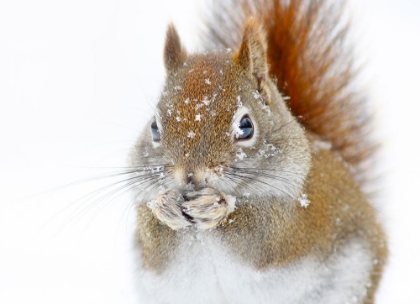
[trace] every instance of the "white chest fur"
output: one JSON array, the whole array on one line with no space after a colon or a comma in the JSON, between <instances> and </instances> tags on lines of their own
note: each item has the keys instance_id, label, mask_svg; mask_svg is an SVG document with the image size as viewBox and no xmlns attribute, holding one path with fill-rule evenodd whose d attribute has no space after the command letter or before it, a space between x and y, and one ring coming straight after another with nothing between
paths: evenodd
<instances>
[{"instance_id":1,"label":"white chest fur","mask_svg":"<svg viewBox=\"0 0 420 304\"><path fill-rule=\"evenodd\" d=\"M159 275L140 269L138 285L139 295L139 303L164 304L188 303L219 304L294 303L314 304L318 303L363 303L363 299L366 293L366 287L369 283L369 276L372 266L372 257L361 241L354 240L328 260L322 263L315 258L307 257L285 267L260 271L241 262L231 255L210 236L199 232L185 237L182 248L172 264L163 274Z\"/></svg>"}]
</instances>

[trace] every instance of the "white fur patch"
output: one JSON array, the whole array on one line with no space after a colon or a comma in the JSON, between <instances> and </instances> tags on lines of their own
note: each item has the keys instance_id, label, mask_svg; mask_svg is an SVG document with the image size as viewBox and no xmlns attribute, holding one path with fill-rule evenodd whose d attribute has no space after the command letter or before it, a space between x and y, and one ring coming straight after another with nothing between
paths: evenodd
<instances>
[{"instance_id":1,"label":"white fur patch","mask_svg":"<svg viewBox=\"0 0 420 304\"><path fill-rule=\"evenodd\" d=\"M206 232L202 231L197 233L186 233L182 248L176 255L175 262L161 275L141 270L139 285L140 299L139 303L211 303L248 304L262 303L266 304L275 303L290 304L301 303L310 304L363 303L369 281L369 274L372 268L372 258L362 241L354 240L325 262L312 257L307 257L283 267L266 271L258 271L250 266L240 263L238 259L227 254L226 249L218 245L211 231Z\"/></svg>"}]
</instances>

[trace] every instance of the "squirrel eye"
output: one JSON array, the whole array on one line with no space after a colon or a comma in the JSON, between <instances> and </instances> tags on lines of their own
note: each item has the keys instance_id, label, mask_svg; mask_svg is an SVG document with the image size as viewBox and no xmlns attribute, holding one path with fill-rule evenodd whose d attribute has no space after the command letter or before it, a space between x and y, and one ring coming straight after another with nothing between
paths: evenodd
<instances>
[{"instance_id":1,"label":"squirrel eye","mask_svg":"<svg viewBox=\"0 0 420 304\"><path fill-rule=\"evenodd\" d=\"M161 138L159 129L158 128L156 121L154 121L151 125L151 129L152 137L154 142L159 142Z\"/></svg>"},{"instance_id":2,"label":"squirrel eye","mask_svg":"<svg viewBox=\"0 0 420 304\"><path fill-rule=\"evenodd\" d=\"M253 137L254 129L253 124L249 116L245 115L241 120L239 126L240 133L239 131L237 135L236 134L236 139L237 141L242 140L248 140L252 138Z\"/></svg>"}]
</instances>

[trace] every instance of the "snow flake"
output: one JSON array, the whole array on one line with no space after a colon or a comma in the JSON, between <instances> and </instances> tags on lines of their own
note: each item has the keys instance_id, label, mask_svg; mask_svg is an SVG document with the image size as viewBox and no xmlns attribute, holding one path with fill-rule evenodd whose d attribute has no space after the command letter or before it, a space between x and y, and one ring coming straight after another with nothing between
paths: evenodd
<instances>
[{"instance_id":1,"label":"snow flake","mask_svg":"<svg viewBox=\"0 0 420 304\"><path fill-rule=\"evenodd\" d=\"M252 92L254 98L258 100L259 99L261 99L261 95L260 94L257 90Z\"/></svg>"},{"instance_id":2,"label":"snow flake","mask_svg":"<svg viewBox=\"0 0 420 304\"><path fill-rule=\"evenodd\" d=\"M204 105L208 106L210 103L210 101L207 96L204 96L203 103Z\"/></svg>"},{"instance_id":3,"label":"snow flake","mask_svg":"<svg viewBox=\"0 0 420 304\"><path fill-rule=\"evenodd\" d=\"M201 121L201 114L197 114L196 116L195 114L195 120L197 121Z\"/></svg>"},{"instance_id":4,"label":"snow flake","mask_svg":"<svg viewBox=\"0 0 420 304\"><path fill-rule=\"evenodd\" d=\"M207 78L206 80L205 78L205 83L209 85L211 85L211 82L209 78Z\"/></svg>"},{"instance_id":5,"label":"snow flake","mask_svg":"<svg viewBox=\"0 0 420 304\"><path fill-rule=\"evenodd\" d=\"M238 104L237 102L238 107L242 107L243 103L242 104L241 96L238 95L237 98Z\"/></svg>"},{"instance_id":6,"label":"snow flake","mask_svg":"<svg viewBox=\"0 0 420 304\"><path fill-rule=\"evenodd\" d=\"M235 137L236 138L238 139L240 135L243 135L244 131L240 129L240 125L238 123L234 123L233 126L233 130Z\"/></svg>"},{"instance_id":7,"label":"snow flake","mask_svg":"<svg viewBox=\"0 0 420 304\"><path fill-rule=\"evenodd\" d=\"M246 157L248 156L243 152L241 148L239 148L236 153L236 157L240 160L242 160Z\"/></svg>"},{"instance_id":8,"label":"snow flake","mask_svg":"<svg viewBox=\"0 0 420 304\"><path fill-rule=\"evenodd\" d=\"M298 199L300 203L301 207L307 208L309 205L310 203L310 199L309 201L306 194L302 194Z\"/></svg>"},{"instance_id":9,"label":"snow flake","mask_svg":"<svg viewBox=\"0 0 420 304\"><path fill-rule=\"evenodd\" d=\"M189 131L187 136L189 137L187 138L193 138L195 135L195 133L191 130Z\"/></svg>"}]
</instances>

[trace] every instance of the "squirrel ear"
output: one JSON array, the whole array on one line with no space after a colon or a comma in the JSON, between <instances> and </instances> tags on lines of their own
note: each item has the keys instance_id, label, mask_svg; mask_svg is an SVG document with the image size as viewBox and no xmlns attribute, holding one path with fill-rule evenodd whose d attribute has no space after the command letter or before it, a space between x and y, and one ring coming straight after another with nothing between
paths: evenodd
<instances>
[{"instance_id":1,"label":"squirrel ear","mask_svg":"<svg viewBox=\"0 0 420 304\"><path fill-rule=\"evenodd\" d=\"M256 77L259 83L263 79L265 78L268 72L268 68L266 53L267 49L266 36L265 32L260 24L253 18L249 18L245 24L244 35L239 49L234 56L234 60L246 70L248 71Z\"/></svg>"},{"instance_id":2,"label":"squirrel ear","mask_svg":"<svg viewBox=\"0 0 420 304\"><path fill-rule=\"evenodd\" d=\"M186 60L187 56L187 52L181 44L180 39L176 30L173 24L169 24L167 31L164 52L164 62L166 70L168 74L174 71Z\"/></svg>"}]
</instances>

